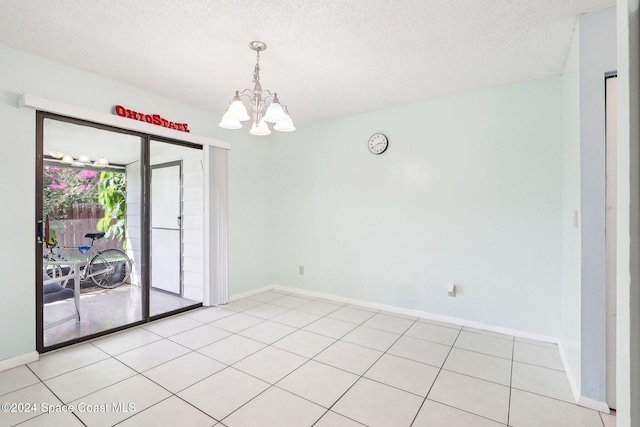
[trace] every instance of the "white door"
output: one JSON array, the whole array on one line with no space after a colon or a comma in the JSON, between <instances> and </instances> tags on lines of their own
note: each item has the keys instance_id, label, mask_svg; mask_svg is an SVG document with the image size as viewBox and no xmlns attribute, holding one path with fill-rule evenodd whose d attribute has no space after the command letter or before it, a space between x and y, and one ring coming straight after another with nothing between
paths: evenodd
<instances>
[{"instance_id":1,"label":"white door","mask_svg":"<svg viewBox=\"0 0 640 427\"><path fill-rule=\"evenodd\" d=\"M165 164L152 166L151 178L151 284L154 288L181 295L181 220L182 216L181 209L181 162L173 162Z\"/></svg>"}]
</instances>

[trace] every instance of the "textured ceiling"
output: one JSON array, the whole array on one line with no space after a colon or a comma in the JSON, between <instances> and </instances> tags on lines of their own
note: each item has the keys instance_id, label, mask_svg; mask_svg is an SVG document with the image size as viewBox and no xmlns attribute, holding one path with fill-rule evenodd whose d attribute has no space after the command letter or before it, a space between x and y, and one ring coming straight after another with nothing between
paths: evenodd
<instances>
[{"instance_id":1,"label":"textured ceiling","mask_svg":"<svg viewBox=\"0 0 640 427\"><path fill-rule=\"evenodd\" d=\"M412 103L435 97L560 75L578 14L615 5L615 0L301 0L294 1L206 0L55 0L0 0L0 43L92 72L221 114L225 110L234 90L251 86L255 54L247 48L251 40L263 40L269 47L261 56L261 81L264 88L277 92L297 124Z\"/></svg>"}]
</instances>

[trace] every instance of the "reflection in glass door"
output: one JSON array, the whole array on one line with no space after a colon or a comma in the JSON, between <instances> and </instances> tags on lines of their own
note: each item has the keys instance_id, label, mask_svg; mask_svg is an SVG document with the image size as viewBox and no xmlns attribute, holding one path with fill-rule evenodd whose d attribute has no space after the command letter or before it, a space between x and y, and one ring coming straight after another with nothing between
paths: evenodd
<instances>
[{"instance_id":1,"label":"reflection in glass door","mask_svg":"<svg viewBox=\"0 0 640 427\"><path fill-rule=\"evenodd\" d=\"M42 278L38 319L40 329L38 349L49 348L144 320L142 281L140 275L140 260L135 248L140 248L141 226L141 149L144 141L142 136L96 128L79 121L54 120L39 113L39 134L42 141L41 166L41 193L36 196L41 210L40 223L42 231L41 243L37 247L37 259Z\"/></svg>"}]
</instances>

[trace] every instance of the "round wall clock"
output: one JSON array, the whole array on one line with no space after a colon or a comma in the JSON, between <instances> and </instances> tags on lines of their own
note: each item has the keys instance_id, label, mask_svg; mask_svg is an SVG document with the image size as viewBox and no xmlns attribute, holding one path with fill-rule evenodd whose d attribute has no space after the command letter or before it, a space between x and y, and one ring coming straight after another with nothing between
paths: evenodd
<instances>
[{"instance_id":1,"label":"round wall clock","mask_svg":"<svg viewBox=\"0 0 640 427\"><path fill-rule=\"evenodd\" d=\"M384 134L380 133L375 133L369 138L368 143L368 148L371 153L378 155L383 153L388 147L388 138Z\"/></svg>"}]
</instances>

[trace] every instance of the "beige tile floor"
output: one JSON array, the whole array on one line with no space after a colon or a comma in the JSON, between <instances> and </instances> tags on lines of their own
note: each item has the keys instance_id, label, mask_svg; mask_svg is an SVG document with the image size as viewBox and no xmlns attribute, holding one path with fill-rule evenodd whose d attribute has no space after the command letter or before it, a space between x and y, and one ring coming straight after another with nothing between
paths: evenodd
<instances>
[{"instance_id":1,"label":"beige tile floor","mask_svg":"<svg viewBox=\"0 0 640 427\"><path fill-rule=\"evenodd\" d=\"M0 402L14 403L19 412L0 412L0 426L135 426L322 427L379 426L488 427L499 426L528 427L553 426L614 427L616 417L576 406L556 345L355 306L270 290L220 307L200 309L44 355L36 362L0 373ZM48 407L61 412L45 413Z\"/></svg>"}]
</instances>

